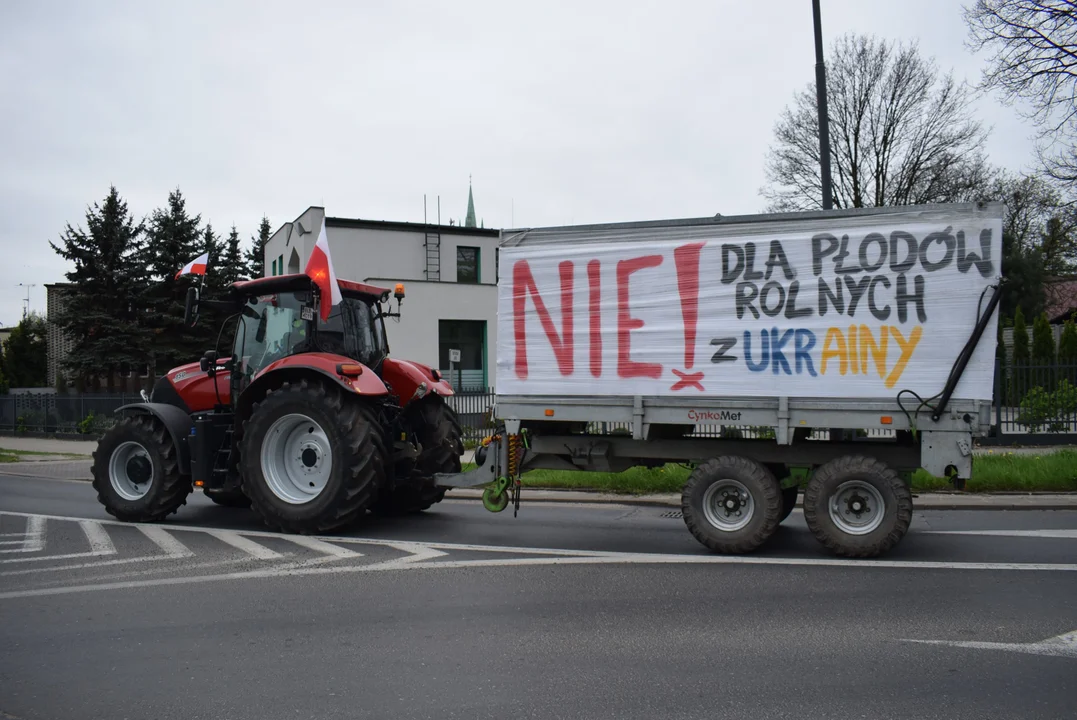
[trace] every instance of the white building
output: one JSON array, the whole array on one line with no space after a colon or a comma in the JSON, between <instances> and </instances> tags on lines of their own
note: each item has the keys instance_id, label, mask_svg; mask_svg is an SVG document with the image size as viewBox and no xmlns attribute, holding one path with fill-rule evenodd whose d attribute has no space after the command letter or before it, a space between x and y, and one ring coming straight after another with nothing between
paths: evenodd
<instances>
[{"instance_id":1,"label":"white building","mask_svg":"<svg viewBox=\"0 0 1077 720\"><path fill-rule=\"evenodd\" d=\"M397 358L414 360L438 368L448 376L451 349L461 350L461 362L455 364L451 382L460 391L495 387L497 324L497 256L498 230L474 227L473 202L470 197L466 225L444 225L327 217L322 207L310 207L295 220L280 227L267 242L264 253L266 275L301 273L316 241L323 217L335 271L339 278L393 288L397 282L405 283L406 293L401 318L385 320L391 354Z\"/></svg>"}]
</instances>

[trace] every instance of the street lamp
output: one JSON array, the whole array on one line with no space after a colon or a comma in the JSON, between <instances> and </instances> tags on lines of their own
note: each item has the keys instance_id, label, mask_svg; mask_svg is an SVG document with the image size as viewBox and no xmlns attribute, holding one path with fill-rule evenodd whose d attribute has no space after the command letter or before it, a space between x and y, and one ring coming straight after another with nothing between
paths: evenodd
<instances>
[{"instance_id":1,"label":"street lamp","mask_svg":"<svg viewBox=\"0 0 1077 720\"><path fill-rule=\"evenodd\" d=\"M813 0L813 13L816 60L816 76L819 134L823 210L832 209L832 200L829 135L825 72L820 13L820 0Z\"/></svg>"},{"instance_id":2,"label":"street lamp","mask_svg":"<svg viewBox=\"0 0 1077 720\"><path fill-rule=\"evenodd\" d=\"M27 318L29 314L30 300L30 289L37 286L34 284L18 283L20 287L26 287L26 296L24 308L23 319Z\"/></svg>"}]
</instances>

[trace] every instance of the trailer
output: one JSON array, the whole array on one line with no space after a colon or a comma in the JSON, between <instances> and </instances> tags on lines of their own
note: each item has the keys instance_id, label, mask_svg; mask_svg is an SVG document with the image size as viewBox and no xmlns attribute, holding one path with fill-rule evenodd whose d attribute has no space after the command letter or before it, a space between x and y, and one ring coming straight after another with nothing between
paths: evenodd
<instances>
[{"instance_id":1,"label":"trailer","mask_svg":"<svg viewBox=\"0 0 1077 720\"><path fill-rule=\"evenodd\" d=\"M1001 278L1002 203L977 203L844 210L506 230L499 243L496 428L477 450L475 470L435 475L438 488L484 487L483 504L496 513L521 502L521 474L537 469L614 472L681 462L693 468L680 497L684 521L699 543L719 553L748 553L764 545L803 494L804 520L817 540L838 556L873 557L890 551L907 533L914 509L908 480L919 467L962 488L972 472L974 439L989 432Z\"/></svg>"}]
</instances>

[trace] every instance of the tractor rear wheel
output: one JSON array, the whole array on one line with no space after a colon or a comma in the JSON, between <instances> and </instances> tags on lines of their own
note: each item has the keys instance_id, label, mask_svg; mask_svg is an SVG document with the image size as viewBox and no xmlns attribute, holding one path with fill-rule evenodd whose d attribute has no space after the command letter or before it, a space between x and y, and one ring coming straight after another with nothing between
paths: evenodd
<instances>
[{"instance_id":1,"label":"tractor rear wheel","mask_svg":"<svg viewBox=\"0 0 1077 720\"><path fill-rule=\"evenodd\" d=\"M418 460L418 471L421 476L420 485L403 485L382 494L371 509L375 512L384 515L397 515L423 511L444 499L446 489L434 487L432 477L435 473L456 473L461 471L461 457L463 453L462 432L457 414L440 397L423 401L409 409L411 423L422 447Z\"/></svg>"},{"instance_id":2,"label":"tractor rear wheel","mask_svg":"<svg viewBox=\"0 0 1077 720\"><path fill-rule=\"evenodd\" d=\"M92 477L98 499L108 513L123 521L136 522L157 522L178 510L192 490L191 476L180 473L177 450L170 434L161 422L149 415L134 415L126 417L105 433L93 454Z\"/></svg>"},{"instance_id":3,"label":"tractor rear wheel","mask_svg":"<svg viewBox=\"0 0 1077 720\"><path fill-rule=\"evenodd\" d=\"M358 398L344 396L337 388L303 380L298 383L285 383L256 404L244 426L240 449L240 464L244 494L250 498L252 507L269 527L293 533L308 534L332 531L349 524L364 512L385 482L385 451L381 428L372 409Z\"/></svg>"}]
</instances>

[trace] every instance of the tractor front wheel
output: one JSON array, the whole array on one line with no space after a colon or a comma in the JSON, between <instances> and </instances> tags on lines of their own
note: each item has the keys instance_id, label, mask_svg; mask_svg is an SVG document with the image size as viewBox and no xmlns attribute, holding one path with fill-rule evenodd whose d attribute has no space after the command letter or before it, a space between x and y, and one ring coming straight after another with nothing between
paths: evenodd
<instances>
[{"instance_id":1,"label":"tractor front wheel","mask_svg":"<svg viewBox=\"0 0 1077 720\"><path fill-rule=\"evenodd\" d=\"M192 490L191 477L180 472L176 447L168 431L160 421L149 415L127 416L105 433L93 454L92 477L98 499L108 513L123 521L136 522L157 522L178 510Z\"/></svg>"},{"instance_id":2,"label":"tractor front wheel","mask_svg":"<svg viewBox=\"0 0 1077 720\"><path fill-rule=\"evenodd\" d=\"M461 471L461 457L463 453L462 430L457 414L441 398L430 398L408 408L412 425L422 449L418 459L419 484L402 485L382 494L372 508L374 512L383 515L396 515L420 512L443 500L446 490L433 485L433 475L439 473L457 473Z\"/></svg>"},{"instance_id":3,"label":"tractor front wheel","mask_svg":"<svg viewBox=\"0 0 1077 720\"><path fill-rule=\"evenodd\" d=\"M252 507L270 527L292 533L309 534L333 531L351 523L366 510L385 481L385 451L380 427L372 410L359 399L345 396L336 388L304 380L297 384L286 382L255 405L244 427L240 450L240 464L244 494L250 498Z\"/></svg>"}]
</instances>

